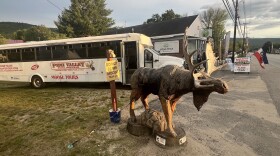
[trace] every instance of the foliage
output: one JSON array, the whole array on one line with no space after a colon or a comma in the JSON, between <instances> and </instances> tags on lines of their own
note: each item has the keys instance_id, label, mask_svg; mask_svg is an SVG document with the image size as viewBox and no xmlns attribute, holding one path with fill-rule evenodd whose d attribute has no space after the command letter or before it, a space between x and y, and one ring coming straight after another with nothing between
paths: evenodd
<instances>
[{"instance_id":1,"label":"foliage","mask_svg":"<svg viewBox=\"0 0 280 156\"><path fill-rule=\"evenodd\" d=\"M0 44L5 44L6 42L6 38L2 35L0 33Z\"/></svg>"},{"instance_id":2,"label":"foliage","mask_svg":"<svg viewBox=\"0 0 280 156\"><path fill-rule=\"evenodd\" d=\"M1 34L6 38L12 39L13 37L13 33L19 30L24 29L28 29L35 25L33 25L25 23L13 22L0 22L0 34Z\"/></svg>"},{"instance_id":3,"label":"foliage","mask_svg":"<svg viewBox=\"0 0 280 156\"><path fill-rule=\"evenodd\" d=\"M242 51L242 46L243 42L240 38L240 40L236 40L235 49L235 51ZM229 46L229 51L233 51L233 40L231 40Z\"/></svg>"},{"instance_id":4,"label":"foliage","mask_svg":"<svg viewBox=\"0 0 280 156\"><path fill-rule=\"evenodd\" d=\"M27 29L21 29L23 30L19 30L15 32L14 31L13 37L14 39L19 40L25 40L25 34Z\"/></svg>"},{"instance_id":5,"label":"foliage","mask_svg":"<svg viewBox=\"0 0 280 156\"><path fill-rule=\"evenodd\" d=\"M155 23L168 20L175 19L175 18L179 18L182 16L178 14L175 14L173 10L171 8L170 10L166 10L165 13L161 14L162 15L157 14L153 14L151 18L147 19L146 23L145 21L144 24Z\"/></svg>"},{"instance_id":6,"label":"foliage","mask_svg":"<svg viewBox=\"0 0 280 156\"><path fill-rule=\"evenodd\" d=\"M201 20L206 29L212 28L213 32L214 46L214 51L216 52L218 51L220 42L223 37L225 33L225 25L227 18L228 20L228 15L226 11L226 10L219 8L209 8L209 9L201 13Z\"/></svg>"},{"instance_id":7,"label":"foliage","mask_svg":"<svg viewBox=\"0 0 280 156\"><path fill-rule=\"evenodd\" d=\"M276 49L280 49L280 43L273 43L273 47Z\"/></svg>"},{"instance_id":8,"label":"foliage","mask_svg":"<svg viewBox=\"0 0 280 156\"><path fill-rule=\"evenodd\" d=\"M266 53L270 53L271 52L272 42L269 41L265 43L264 44L262 47L263 51L268 52Z\"/></svg>"},{"instance_id":9,"label":"foliage","mask_svg":"<svg viewBox=\"0 0 280 156\"><path fill-rule=\"evenodd\" d=\"M57 33L46 27L42 25L43 26L34 26L28 29L18 30L18 31L14 33L14 38L19 40L30 41L48 40L57 39L66 38L66 36L62 34Z\"/></svg>"},{"instance_id":10,"label":"foliage","mask_svg":"<svg viewBox=\"0 0 280 156\"><path fill-rule=\"evenodd\" d=\"M65 34L69 37L78 37L94 35L98 35L106 31L109 27L113 25L114 23L113 19L108 17L111 13L112 11L109 9L105 9L106 3L105 5L105 0L71 0L71 5L69 8L62 11L61 15L58 16L58 20L54 22L57 27L59 32Z\"/></svg>"},{"instance_id":11,"label":"foliage","mask_svg":"<svg viewBox=\"0 0 280 156\"><path fill-rule=\"evenodd\" d=\"M5 44L7 42L5 37L0 34L0 44Z\"/></svg>"}]
</instances>

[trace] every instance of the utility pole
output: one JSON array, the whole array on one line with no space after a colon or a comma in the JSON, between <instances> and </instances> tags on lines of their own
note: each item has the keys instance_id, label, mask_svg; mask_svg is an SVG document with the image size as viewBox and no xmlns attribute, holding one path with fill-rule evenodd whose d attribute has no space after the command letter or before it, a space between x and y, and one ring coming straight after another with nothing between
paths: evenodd
<instances>
[{"instance_id":1,"label":"utility pole","mask_svg":"<svg viewBox=\"0 0 280 156\"><path fill-rule=\"evenodd\" d=\"M235 11L235 16L234 31L234 35L233 46L232 59L233 64L234 62L234 56L236 41L236 29L237 25L238 11L238 0L236 0Z\"/></svg>"},{"instance_id":2,"label":"utility pole","mask_svg":"<svg viewBox=\"0 0 280 156\"><path fill-rule=\"evenodd\" d=\"M242 50L242 54L246 53L245 52L245 31L246 23L244 23L244 28L243 35L243 39Z\"/></svg>"}]
</instances>

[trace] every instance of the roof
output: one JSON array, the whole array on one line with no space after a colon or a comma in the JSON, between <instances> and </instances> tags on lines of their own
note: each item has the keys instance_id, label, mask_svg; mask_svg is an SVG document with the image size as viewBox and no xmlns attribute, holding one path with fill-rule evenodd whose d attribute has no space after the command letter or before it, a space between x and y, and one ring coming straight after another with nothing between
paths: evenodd
<instances>
[{"instance_id":1,"label":"roof","mask_svg":"<svg viewBox=\"0 0 280 156\"><path fill-rule=\"evenodd\" d=\"M65 45L69 44L73 44L86 43L107 41L118 40L123 40L127 41L136 40L140 40L145 43L149 44L151 43L148 43L150 40L145 41L148 37L142 34L134 33L127 33L125 34L117 34L98 36L93 36L76 38L60 39L56 40L38 41L34 41L21 43L13 44L6 44L0 45L0 50L10 49L25 48L33 47L46 46Z\"/></svg>"},{"instance_id":2,"label":"roof","mask_svg":"<svg viewBox=\"0 0 280 156\"><path fill-rule=\"evenodd\" d=\"M103 34L117 34L133 32L138 33L144 34L151 37L154 36L160 36L174 34L179 34L184 33L186 27L190 27L191 25L198 16L199 15L192 15L194 16L189 16L170 20L156 23L146 24L134 26L118 29L111 29L105 33Z\"/></svg>"}]
</instances>

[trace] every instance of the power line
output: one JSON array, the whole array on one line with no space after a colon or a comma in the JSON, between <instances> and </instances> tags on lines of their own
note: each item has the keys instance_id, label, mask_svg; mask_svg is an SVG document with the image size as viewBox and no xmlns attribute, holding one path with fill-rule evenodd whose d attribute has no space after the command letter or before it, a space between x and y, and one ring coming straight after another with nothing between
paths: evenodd
<instances>
[{"instance_id":1,"label":"power line","mask_svg":"<svg viewBox=\"0 0 280 156\"><path fill-rule=\"evenodd\" d=\"M239 13L237 12L235 12L235 14L233 12L230 4L228 0L222 0L227 11L231 18L234 24L235 22L233 15L237 14ZM237 19L238 21L237 26L239 35L242 36L242 33L241 24L238 16ZM238 7L237 9L234 3L234 0L232 0L234 9L237 10L238 10Z\"/></svg>"},{"instance_id":2,"label":"power line","mask_svg":"<svg viewBox=\"0 0 280 156\"><path fill-rule=\"evenodd\" d=\"M235 7L235 5L234 0L232 0L233 6L235 10L236 5Z\"/></svg>"},{"instance_id":3,"label":"power line","mask_svg":"<svg viewBox=\"0 0 280 156\"><path fill-rule=\"evenodd\" d=\"M239 36L242 37L243 36L242 33L243 35L242 31L240 19L240 17L237 18L238 22L238 26Z\"/></svg>"},{"instance_id":4,"label":"power line","mask_svg":"<svg viewBox=\"0 0 280 156\"><path fill-rule=\"evenodd\" d=\"M62 11L62 9L58 6L49 0L46 0L46 1L55 7L59 10Z\"/></svg>"},{"instance_id":5,"label":"power line","mask_svg":"<svg viewBox=\"0 0 280 156\"><path fill-rule=\"evenodd\" d=\"M230 4L228 0L226 0L227 4L231 14L232 15L234 15L233 11ZM232 17L233 17L234 16L232 16Z\"/></svg>"},{"instance_id":6,"label":"power line","mask_svg":"<svg viewBox=\"0 0 280 156\"><path fill-rule=\"evenodd\" d=\"M233 22L234 22L233 14L231 13L229 8L227 7L231 7L227 5L224 0L222 0L227 11L229 15Z\"/></svg>"}]
</instances>

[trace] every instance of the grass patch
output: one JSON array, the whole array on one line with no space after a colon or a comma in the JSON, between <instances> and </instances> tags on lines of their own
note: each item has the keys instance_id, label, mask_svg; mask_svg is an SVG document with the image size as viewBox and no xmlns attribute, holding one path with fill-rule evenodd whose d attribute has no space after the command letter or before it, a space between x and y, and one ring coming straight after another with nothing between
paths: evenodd
<instances>
[{"instance_id":1,"label":"grass patch","mask_svg":"<svg viewBox=\"0 0 280 156\"><path fill-rule=\"evenodd\" d=\"M4 84L0 83L0 95L1 99L0 104L0 155L110 155L107 144L114 143L120 139L114 138L107 138L105 133L96 132L89 135L93 130L102 131L102 126L110 124L108 111L111 107L111 97L109 88L92 88L88 87L84 88L78 87L58 87L54 86L43 89L33 89L25 85ZM124 106L128 101L130 91L126 89L118 89L117 93L118 97L118 107ZM68 149L67 146L78 140L73 149Z\"/></svg>"}]
</instances>

